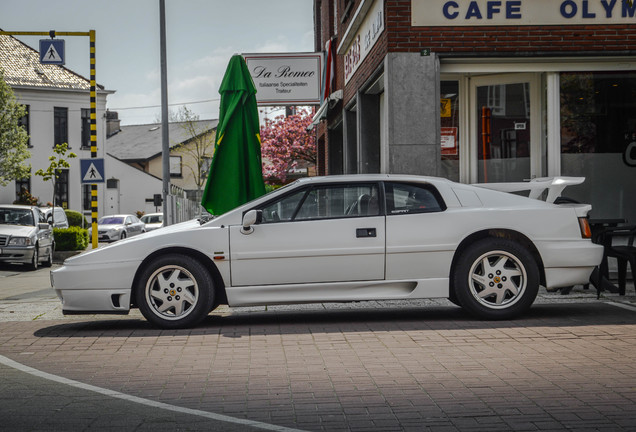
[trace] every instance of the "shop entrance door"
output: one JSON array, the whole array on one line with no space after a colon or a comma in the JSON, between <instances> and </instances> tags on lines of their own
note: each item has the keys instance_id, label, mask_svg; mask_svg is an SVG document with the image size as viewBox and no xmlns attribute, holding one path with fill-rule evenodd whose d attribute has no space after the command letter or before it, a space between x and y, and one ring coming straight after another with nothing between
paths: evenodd
<instances>
[{"instance_id":1,"label":"shop entrance door","mask_svg":"<svg viewBox=\"0 0 636 432\"><path fill-rule=\"evenodd\" d=\"M540 176L541 170L540 106L539 79L535 74L498 74L471 78L471 98L473 102L471 112L471 182L487 183L500 182L518 182Z\"/></svg>"}]
</instances>

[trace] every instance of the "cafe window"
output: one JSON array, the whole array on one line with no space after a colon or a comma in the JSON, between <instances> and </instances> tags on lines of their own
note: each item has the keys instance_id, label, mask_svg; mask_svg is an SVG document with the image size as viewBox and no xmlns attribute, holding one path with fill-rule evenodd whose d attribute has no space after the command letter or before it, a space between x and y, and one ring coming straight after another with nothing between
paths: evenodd
<instances>
[{"instance_id":1,"label":"cafe window","mask_svg":"<svg viewBox=\"0 0 636 432\"><path fill-rule=\"evenodd\" d=\"M560 74L561 175L586 177L586 181L581 185L568 188L565 192L568 196L579 201L592 204L591 216L595 218L624 218L630 221L636 221L636 181L636 104L636 72L565 72Z\"/></svg>"}]
</instances>

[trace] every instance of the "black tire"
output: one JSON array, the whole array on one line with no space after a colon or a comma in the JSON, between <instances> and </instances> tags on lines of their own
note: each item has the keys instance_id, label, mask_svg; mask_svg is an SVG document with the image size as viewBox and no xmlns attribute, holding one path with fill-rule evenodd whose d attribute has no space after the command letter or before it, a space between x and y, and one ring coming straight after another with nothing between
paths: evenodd
<instances>
[{"instance_id":1,"label":"black tire","mask_svg":"<svg viewBox=\"0 0 636 432\"><path fill-rule=\"evenodd\" d=\"M135 288L135 296L137 304L144 317L155 326L166 329L173 329L190 327L202 321L209 312L214 302L214 285L212 277L207 269L198 261L186 255L172 254L160 257L144 268L141 273Z\"/></svg>"},{"instance_id":2,"label":"black tire","mask_svg":"<svg viewBox=\"0 0 636 432\"><path fill-rule=\"evenodd\" d=\"M39 262L39 244L36 244L34 249L34 253L30 264L29 265L29 269L35 272L38 268Z\"/></svg>"},{"instance_id":3,"label":"black tire","mask_svg":"<svg viewBox=\"0 0 636 432\"><path fill-rule=\"evenodd\" d=\"M528 310L534 301L538 292L540 279L538 266L532 254L523 246L516 242L504 239L487 238L479 241L468 247L460 256L453 272L452 288L460 305L473 316L481 319L498 320L515 318Z\"/></svg>"}]
</instances>

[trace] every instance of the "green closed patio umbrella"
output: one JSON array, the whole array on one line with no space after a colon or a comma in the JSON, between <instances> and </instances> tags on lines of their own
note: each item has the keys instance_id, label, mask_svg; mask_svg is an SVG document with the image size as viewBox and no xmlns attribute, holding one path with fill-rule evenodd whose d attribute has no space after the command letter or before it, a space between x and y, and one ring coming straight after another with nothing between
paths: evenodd
<instances>
[{"instance_id":1,"label":"green closed patio umbrella","mask_svg":"<svg viewBox=\"0 0 636 432\"><path fill-rule=\"evenodd\" d=\"M234 55L230 60L219 90L221 101L214 153L201 205L213 215L220 215L266 193L262 173L260 131L256 97L256 89L244 59L239 55Z\"/></svg>"}]
</instances>

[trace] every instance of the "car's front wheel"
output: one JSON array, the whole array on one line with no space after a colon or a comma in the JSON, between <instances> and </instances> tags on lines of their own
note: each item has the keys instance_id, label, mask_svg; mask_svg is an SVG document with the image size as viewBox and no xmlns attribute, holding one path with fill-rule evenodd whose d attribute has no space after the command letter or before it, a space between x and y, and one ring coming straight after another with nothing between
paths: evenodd
<instances>
[{"instance_id":1,"label":"car's front wheel","mask_svg":"<svg viewBox=\"0 0 636 432\"><path fill-rule=\"evenodd\" d=\"M162 256L155 260L142 271L135 290L136 302L141 312L148 321L161 328L170 329L189 327L194 325L204 319L211 309L214 301L214 285L212 277L208 271L200 262L189 256L176 254Z\"/></svg>"},{"instance_id":2,"label":"car's front wheel","mask_svg":"<svg viewBox=\"0 0 636 432\"><path fill-rule=\"evenodd\" d=\"M29 268L34 271L38 269L39 263L39 244L36 244L34 250L33 256L30 265L29 263Z\"/></svg>"},{"instance_id":3,"label":"car's front wheel","mask_svg":"<svg viewBox=\"0 0 636 432\"><path fill-rule=\"evenodd\" d=\"M524 246L511 240L489 238L478 241L463 251L454 270L453 277L453 289L457 300L462 307L474 316L484 319L511 319L528 310L536 298L539 287L539 271L536 261L530 252Z\"/></svg>"},{"instance_id":4,"label":"car's front wheel","mask_svg":"<svg viewBox=\"0 0 636 432\"><path fill-rule=\"evenodd\" d=\"M46 261L44 262L44 266L47 267L52 267L53 262L54 244L50 244L52 245L49 247Z\"/></svg>"}]
</instances>

